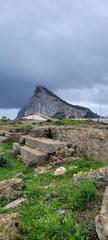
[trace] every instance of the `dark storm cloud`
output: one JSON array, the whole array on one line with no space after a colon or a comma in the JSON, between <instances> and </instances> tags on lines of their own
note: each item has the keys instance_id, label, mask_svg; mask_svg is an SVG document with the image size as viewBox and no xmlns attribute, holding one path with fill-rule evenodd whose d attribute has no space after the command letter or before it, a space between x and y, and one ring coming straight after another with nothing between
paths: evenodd
<instances>
[{"instance_id":1,"label":"dark storm cloud","mask_svg":"<svg viewBox=\"0 0 108 240\"><path fill-rule=\"evenodd\" d=\"M17 1L13 0L0 0L0 107L20 107L25 105L37 84L40 84L48 87L58 93L63 97L71 102L86 103L90 102L97 105L99 101L99 93L101 89L105 89L103 98L103 102L106 106L108 103L107 93L108 83L108 5L108 0L54 0L21 0Z\"/></svg>"}]
</instances>

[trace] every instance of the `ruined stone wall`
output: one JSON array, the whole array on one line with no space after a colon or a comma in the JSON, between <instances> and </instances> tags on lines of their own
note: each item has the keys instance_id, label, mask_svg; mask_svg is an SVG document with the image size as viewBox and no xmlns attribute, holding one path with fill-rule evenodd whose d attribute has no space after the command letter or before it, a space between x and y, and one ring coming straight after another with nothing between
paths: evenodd
<instances>
[{"instance_id":1,"label":"ruined stone wall","mask_svg":"<svg viewBox=\"0 0 108 240\"><path fill-rule=\"evenodd\" d=\"M89 158L108 161L108 130L106 129L101 129L94 127L80 127L62 126L46 126L42 127L39 127L31 131L31 135L34 137L41 137L52 138L52 139L64 141L69 143L73 145L71 146L76 149L78 155L82 156L81 155L89 157Z\"/></svg>"},{"instance_id":2,"label":"ruined stone wall","mask_svg":"<svg viewBox=\"0 0 108 240\"><path fill-rule=\"evenodd\" d=\"M52 138L64 141L71 143L73 148L75 148L78 154L81 155L87 156L87 157L95 159L104 160L108 161L108 130L106 129L101 129L90 127L85 128L71 127L51 127L51 130Z\"/></svg>"}]
</instances>

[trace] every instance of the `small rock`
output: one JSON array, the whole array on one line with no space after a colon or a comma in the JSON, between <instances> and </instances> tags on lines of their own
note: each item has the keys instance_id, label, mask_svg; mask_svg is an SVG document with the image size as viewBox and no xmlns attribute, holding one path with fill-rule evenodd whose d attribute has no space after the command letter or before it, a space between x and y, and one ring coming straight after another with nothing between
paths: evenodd
<instances>
[{"instance_id":1,"label":"small rock","mask_svg":"<svg viewBox=\"0 0 108 240\"><path fill-rule=\"evenodd\" d=\"M17 173L15 177L18 178L22 178L26 176L21 172L20 172L18 173Z\"/></svg>"},{"instance_id":2,"label":"small rock","mask_svg":"<svg viewBox=\"0 0 108 240\"><path fill-rule=\"evenodd\" d=\"M35 172L35 174L33 175L37 176L42 174L48 171L46 168L47 167L39 167L34 170Z\"/></svg>"},{"instance_id":3,"label":"small rock","mask_svg":"<svg viewBox=\"0 0 108 240\"><path fill-rule=\"evenodd\" d=\"M53 183L50 184L45 186L42 186L42 188L48 190L46 189L53 188L55 187L55 184Z\"/></svg>"},{"instance_id":4,"label":"small rock","mask_svg":"<svg viewBox=\"0 0 108 240\"><path fill-rule=\"evenodd\" d=\"M35 169L34 170L35 172L34 176L37 176L42 174L50 170L51 170L52 167L49 165L45 166L42 166Z\"/></svg>"},{"instance_id":5,"label":"small rock","mask_svg":"<svg viewBox=\"0 0 108 240\"><path fill-rule=\"evenodd\" d=\"M17 155L17 159L22 162L22 156L21 155Z\"/></svg>"},{"instance_id":6,"label":"small rock","mask_svg":"<svg viewBox=\"0 0 108 240\"><path fill-rule=\"evenodd\" d=\"M55 198L59 198L59 193L55 192L53 192L47 196L46 201L50 201L49 202Z\"/></svg>"},{"instance_id":7,"label":"small rock","mask_svg":"<svg viewBox=\"0 0 108 240\"><path fill-rule=\"evenodd\" d=\"M75 149L71 148L69 148L68 151L68 155L72 156L76 153Z\"/></svg>"},{"instance_id":8,"label":"small rock","mask_svg":"<svg viewBox=\"0 0 108 240\"><path fill-rule=\"evenodd\" d=\"M18 199L8 204L3 208L5 209L16 208L17 207L26 200L23 198L19 198L21 199Z\"/></svg>"},{"instance_id":9,"label":"small rock","mask_svg":"<svg viewBox=\"0 0 108 240\"><path fill-rule=\"evenodd\" d=\"M64 175L67 171L68 170L64 167L59 167L59 169L58 167L54 173L54 176L60 176Z\"/></svg>"},{"instance_id":10,"label":"small rock","mask_svg":"<svg viewBox=\"0 0 108 240\"><path fill-rule=\"evenodd\" d=\"M59 216L64 215L65 215L66 211L65 209L59 209L58 208L57 213Z\"/></svg>"}]
</instances>

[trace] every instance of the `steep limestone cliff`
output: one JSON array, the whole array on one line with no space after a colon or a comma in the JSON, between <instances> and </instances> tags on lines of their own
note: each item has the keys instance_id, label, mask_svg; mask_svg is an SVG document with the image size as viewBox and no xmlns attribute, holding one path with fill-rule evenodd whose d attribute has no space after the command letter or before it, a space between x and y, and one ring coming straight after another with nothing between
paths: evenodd
<instances>
[{"instance_id":1,"label":"steep limestone cliff","mask_svg":"<svg viewBox=\"0 0 108 240\"><path fill-rule=\"evenodd\" d=\"M35 113L40 113L46 116L48 116L54 118L61 118L59 117L68 118L96 118L97 116L97 114L93 113L90 109L80 106L71 105L57 96L55 94L44 87L38 85L34 93L34 94L30 100L29 104L25 107L19 111L17 118L21 118L29 115Z\"/></svg>"}]
</instances>

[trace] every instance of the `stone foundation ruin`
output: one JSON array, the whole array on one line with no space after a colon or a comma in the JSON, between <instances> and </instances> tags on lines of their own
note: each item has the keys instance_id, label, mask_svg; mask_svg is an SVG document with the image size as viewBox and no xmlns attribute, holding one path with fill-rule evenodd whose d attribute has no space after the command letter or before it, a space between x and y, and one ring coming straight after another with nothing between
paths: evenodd
<instances>
[{"instance_id":1,"label":"stone foundation ruin","mask_svg":"<svg viewBox=\"0 0 108 240\"><path fill-rule=\"evenodd\" d=\"M103 128L101 129L94 127L82 127L60 126L41 126L43 127L38 127L30 130L26 135L22 135L19 142L20 144L20 151L24 164L28 163L28 161L35 160L41 163L43 162L47 159L48 160L50 155L50 160L63 163L63 158L66 162L66 158L73 157L73 156L80 157L86 157L91 159L95 159L99 160L108 161L108 130Z\"/></svg>"}]
</instances>

